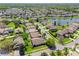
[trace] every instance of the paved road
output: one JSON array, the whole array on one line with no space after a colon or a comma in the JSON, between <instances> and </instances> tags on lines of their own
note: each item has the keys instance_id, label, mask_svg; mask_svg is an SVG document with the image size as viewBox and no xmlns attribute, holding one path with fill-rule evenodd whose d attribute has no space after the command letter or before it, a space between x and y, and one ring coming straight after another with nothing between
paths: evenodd
<instances>
[{"instance_id":1,"label":"paved road","mask_svg":"<svg viewBox=\"0 0 79 59\"><path fill-rule=\"evenodd\" d=\"M57 44L56 46L56 50L59 50L57 49L61 50L65 47L72 48L76 45L75 44L79 43L79 39L75 39L74 41L68 44L63 45Z\"/></svg>"}]
</instances>

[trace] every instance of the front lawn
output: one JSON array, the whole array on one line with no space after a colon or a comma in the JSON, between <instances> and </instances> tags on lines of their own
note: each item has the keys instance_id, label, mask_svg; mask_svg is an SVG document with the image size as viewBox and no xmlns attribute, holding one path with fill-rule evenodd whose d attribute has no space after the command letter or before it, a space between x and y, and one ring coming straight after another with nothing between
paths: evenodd
<instances>
[{"instance_id":1,"label":"front lawn","mask_svg":"<svg viewBox=\"0 0 79 59\"><path fill-rule=\"evenodd\" d=\"M28 51L25 51L27 55L28 54L32 54L31 53L40 51L44 49L49 48L45 45L41 45L41 46L34 47L31 49L30 50L28 46L27 50L28 48Z\"/></svg>"},{"instance_id":2,"label":"front lawn","mask_svg":"<svg viewBox=\"0 0 79 59\"><path fill-rule=\"evenodd\" d=\"M67 44L71 42L73 41L68 38L65 38L61 41L65 44Z\"/></svg>"},{"instance_id":3,"label":"front lawn","mask_svg":"<svg viewBox=\"0 0 79 59\"><path fill-rule=\"evenodd\" d=\"M62 50L56 50L52 51L51 56L64 56L64 49Z\"/></svg>"},{"instance_id":4,"label":"front lawn","mask_svg":"<svg viewBox=\"0 0 79 59\"><path fill-rule=\"evenodd\" d=\"M15 27L15 23L13 22L11 22L7 25L10 27L16 28Z\"/></svg>"},{"instance_id":5,"label":"front lawn","mask_svg":"<svg viewBox=\"0 0 79 59\"><path fill-rule=\"evenodd\" d=\"M61 26L56 26L57 31L58 30L62 30L64 28Z\"/></svg>"},{"instance_id":6,"label":"front lawn","mask_svg":"<svg viewBox=\"0 0 79 59\"><path fill-rule=\"evenodd\" d=\"M8 53L12 51L12 48L13 38L5 38L2 40L0 40L0 49L4 49L4 51L8 52Z\"/></svg>"}]
</instances>

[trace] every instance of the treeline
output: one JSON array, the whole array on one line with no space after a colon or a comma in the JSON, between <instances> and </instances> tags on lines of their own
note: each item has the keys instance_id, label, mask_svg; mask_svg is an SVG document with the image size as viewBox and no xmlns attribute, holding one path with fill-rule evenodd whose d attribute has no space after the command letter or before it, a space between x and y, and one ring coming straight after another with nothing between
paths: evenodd
<instances>
[{"instance_id":1,"label":"treeline","mask_svg":"<svg viewBox=\"0 0 79 59\"><path fill-rule=\"evenodd\" d=\"M61 8L64 9L62 8L73 7L73 6L78 7L79 5L79 4L69 4L57 3L26 3L28 4L22 3L0 3L0 8L23 8L30 7L28 8L34 7L38 7L38 8L42 7L46 7L57 8Z\"/></svg>"}]
</instances>

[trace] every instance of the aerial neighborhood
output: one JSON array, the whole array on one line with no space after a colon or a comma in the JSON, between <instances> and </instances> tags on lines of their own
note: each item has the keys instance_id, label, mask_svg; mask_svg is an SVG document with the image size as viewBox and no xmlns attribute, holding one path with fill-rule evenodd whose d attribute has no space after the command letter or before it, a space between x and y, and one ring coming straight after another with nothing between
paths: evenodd
<instances>
[{"instance_id":1,"label":"aerial neighborhood","mask_svg":"<svg viewBox=\"0 0 79 59\"><path fill-rule=\"evenodd\" d=\"M13 5L9 4L0 4L0 56L79 56L79 8L76 4L71 4L73 5L67 4L69 5L65 4L37 4L33 5L35 4L11 4ZM76 7L74 6L76 5Z\"/></svg>"}]
</instances>

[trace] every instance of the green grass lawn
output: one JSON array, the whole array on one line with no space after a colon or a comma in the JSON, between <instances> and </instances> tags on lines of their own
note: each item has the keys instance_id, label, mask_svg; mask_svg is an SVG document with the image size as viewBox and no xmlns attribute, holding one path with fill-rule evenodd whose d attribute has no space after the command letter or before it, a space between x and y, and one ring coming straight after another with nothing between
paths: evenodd
<instances>
[{"instance_id":1,"label":"green grass lawn","mask_svg":"<svg viewBox=\"0 0 79 59\"><path fill-rule=\"evenodd\" d=\"M79 16L75 16L72 18L79 18Z\"/></svg>"},{"instance_id":2,"label":"green grass lawn","mask_svg":"<svg viewBox=\"0 0 79 59\"><path fill-rule=\"evenodd\" d=\"M65 38L62 40L64 44L68 44L69 43L73 41L68 38Z\"/></svg>"},{"instance_id":3,"label":"green grass lawn","mask_svg":"<svg viewBox=\"0 0 79 59\"><path fill-rule=\"evenodd\" d=\"M13 22L11 22L7 25L10 27L16 28L15 27L15 23Z\"/></svg>"},{"instance_id":4,"label":"green grass lawn","mask_svg":"<svg viewBox=\"0 0 79 59\"><path fill-rule=\"evenodd\" d=\"M62 26L56 26L56 29L60 30L63 29Z\"/></svg>"},{"instance_id":5,"label":"green grass lawn","mask_svg":"<svg viewBox=\"0 0 79 59\"><path fill-rule=\"evenodd\" d=\"M38 46L31 49L28 49L28 51L26 51L26 54L31 54L31 53L40 51L44 49L49 48L45 45L40 45L42 46Z\"/></svg>"},{"instance_id":6,"label":"green grass lawn","mask_svg":"<svg viewBox=\"0 0 79 59\"><path fill-rule=\"evenodd\" d=\"M53 52L54 56L60 56L64 56L64 50L59 50L61 54L59 55L58 54L57 50L54 50ZM52 54L52 56L53 56L53 55Z\"/></svg>"},{"instance_id":7,"label":"green grass lawn","mask_svg":"<svg viewBox=\"0 0 79 59\"><path fill-rule=\"evenodd\" d=\"M4 38L4 40L0 40L0 48L4 47L8 45L11 45L13 41L13 39L11 38Z\"/></svg>"},{"instance_id":8,"label":"green grass lawn","mask_svg":"<svg viewBox=\"0 0 79 59\"><path fill-rule=\"evenodd\" d=\"M57 30L61 30L69 26L66 24L62 26L56 26L56 28Z\"/></svg>"}]
</instances>

